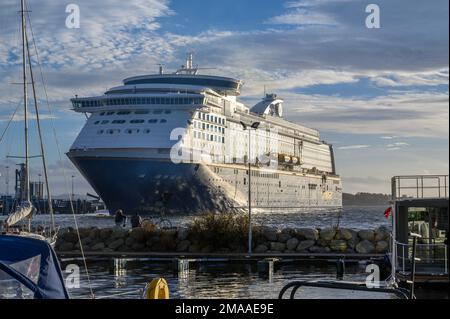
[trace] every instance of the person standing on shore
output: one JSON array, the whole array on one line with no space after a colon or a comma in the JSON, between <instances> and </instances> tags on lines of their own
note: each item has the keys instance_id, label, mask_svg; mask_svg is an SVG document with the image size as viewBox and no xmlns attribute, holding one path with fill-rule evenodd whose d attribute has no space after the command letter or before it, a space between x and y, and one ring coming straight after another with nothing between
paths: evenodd
<instances>
[{"instance_id":1,"label":"person standing on shore","mask_svg":"<svg viewBox=\"0 0 450 319\"><path fill-rule=\"evenodd\" d=\"M141 227L142 222L142 218L136 213L131 217L130 223L131 221L131 226L132 228L136 228Z\"/></svg>"},{"instance_id":2,"label":"person standing on shore","mask_svg":"<svg viewBox=\"0 0 450 319\"><path fill-rule=\"evenodd\" d=\"M126 217L121 209L120 209L116 211L115 216L115 221L116 227L125 227L126 225L126 221L127 217Z\"/></svg>"}]
</instances>

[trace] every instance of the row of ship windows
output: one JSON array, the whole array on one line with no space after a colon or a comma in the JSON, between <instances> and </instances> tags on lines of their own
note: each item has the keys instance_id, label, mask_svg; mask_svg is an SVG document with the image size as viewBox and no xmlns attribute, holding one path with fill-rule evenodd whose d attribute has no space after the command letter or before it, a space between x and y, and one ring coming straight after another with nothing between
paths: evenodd
<instances>
[{"instance_id":1,"label":"row of ship windows","mask_svg":"<svg viewBox=\"0 0 450 319\"><path fill-rule=\"evenodd\" d=\"M128 122L126 120L114 120L110 122L109 120L104 120L102 121L98 121L94 122L94 125L99 125L99 124L103 125L111 123L112 124L124 124ZM155 124L159 122L159 123L164 124L162 123L167 123L167 120L165 119L161 119L159 120L155 119L151 119L147 121L150 124ZM146 122L145 120L140 119L138 120L133 120L129 121L130 124L142 124Z\"/></svg>"},{"instance_id":2,"label":"row of ship windows","mask_svg":"<svg viewBox=\"0 0 450 319\"><path fill-rule=\"evenodd\" d=\"M133 111L135 112L127 111L121 111L116 112L114 111L102 112L98 115L102 116L119 115L131 115L129 114L143 115L150 114L150 111L144 110L140 110L142 111ZM173 112L170 110L154 110L152 113L156 115L165 114L170 114Z\"/></svg>"},{"instance_id":3,"label":"row of ship windows","mask_svg":"<svg viewBox=\"0 0 450 319\"><path fill-rule=\"evenodd\" d=\"M207 130L220 133L225 134L225 128L205 123L194 121L194 128L199 129Z\"/></svg>"},{"instance_id":4,"label":"row of ship windows","mask_svg":"<svg viewBox=\"0 0 450 319\"><path fill-rule=\"evenodd\" d=\"M82 107L96 107L109 106L132 105L146 105L150 104L165 105L177 105L175 104L184 105L190 105L203 104L205 98L173 97L153 97L149 98L139 97L135 97L133 98L117 98L111 99L93 100L89 100L81 101L77 100L73 101L73 106L77 108Z\"/></svg>"},{"instance_id":5,"label":"row of ship windows","mask_svg":"<svg viewBox=\"0 0 450 319\"><path fill-rule=\"evenodd\" d=\"M98 130L97 133L98 135L107 134L111 135L116 134L120 134L122 130L118 129L109 129L107 130ZM128 129L123 131L126 134L136 134L141 132L141 130L139 129ZM150 129L147 129L143 130L144 135L145 134L150 134L151 132L151 130Z\"/></svg>"},{"instance_id":6,"label":"row of ship windows","mask_svg":"<svg viewBox=\"0 0 450 319\"><path fill-rule=\"evenodd\" d=\"M217 116L212 115L199 112L197 116L198 116L198 119L215 123L223 125L225 125L225 119Z\"/></svg>"},{"instance_id":7,"label":"row of ship windows","mask_svg":"<svg viewBox=\"0 0 450 319\"><path fill-rule=\"evenodd\" d=\"M208 141L216 142L221 143L225 143L225 137L221 136L214 135L212 134L202 133L195 131L194 132L194 138L200 139Z\"/></svg>"}]
</instances>

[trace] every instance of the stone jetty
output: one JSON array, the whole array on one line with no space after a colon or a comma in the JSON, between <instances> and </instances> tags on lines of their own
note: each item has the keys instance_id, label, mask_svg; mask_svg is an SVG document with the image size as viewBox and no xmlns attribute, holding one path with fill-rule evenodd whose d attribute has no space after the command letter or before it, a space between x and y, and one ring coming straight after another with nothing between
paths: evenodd
<instances>
[{"instance_id":1,"label":"stone jetty","mask_svg":"<svg viewBox=\"0 0 450 319\"><path fill-rule=\"evenodd\" d=\"M131 229L113 228L92 228L79 229L83 249L88 252L135 252L206 253L245 253L247 249L245 236L235 241L224 242L210 237L206 240L194 233L188 228L160 229L153 227L143 227ZM355 230L343 228L331 228L317 229L313 228L279 229L258 226L254 228L253 252L258 253L305 253L318 254L323 253L380 254L387 253L389 246L390 234L389 230L383 227L371 230ZM81 250L77 232L71 227L60 231L55 248L59 252L76 252Z\"/></svg>"}]
</instances>

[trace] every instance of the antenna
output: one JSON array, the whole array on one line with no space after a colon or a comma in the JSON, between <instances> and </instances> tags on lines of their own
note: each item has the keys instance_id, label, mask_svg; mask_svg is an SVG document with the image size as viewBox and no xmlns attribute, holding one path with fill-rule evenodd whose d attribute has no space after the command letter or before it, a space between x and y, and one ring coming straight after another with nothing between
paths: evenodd
<instances>
[{"instance_id":1,"label":"antenna","mask_svg":"<svg viewBox=\"0 0 450 319\"><path fill-rule=\"evenodd\" d=\"M158 64L159 68L159 74L162 75L164 74L164 64Z\"/></svg>"}]
</instances>

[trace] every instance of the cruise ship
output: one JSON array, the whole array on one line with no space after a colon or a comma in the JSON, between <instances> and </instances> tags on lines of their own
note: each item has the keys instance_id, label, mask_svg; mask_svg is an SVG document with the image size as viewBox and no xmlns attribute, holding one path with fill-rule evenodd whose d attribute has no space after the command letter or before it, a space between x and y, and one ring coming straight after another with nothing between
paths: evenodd
<instances>
[{"instance_id":1,"label":"cruise ship","mask_svg":"<svg viewBox=\"0 0 450 319\"><path fill-rule=\"evenodd\" d=\"M106 204L111 212L121 208L126 213L152 214L156 213L185 214L242 210L247 207L249 196L253 209L265 211L297 211L301 209L322 208L334 209L342 207L342 182L336 171L333 147L322 140L318 131L289 121L283 117L283 99L274 94L268 94L258 103L250 108L238 100L244 82L233 78L198 74L202 70L193 64L193 57L189 53L185 65L173 73L166 73L161 66L158 74L132 77L124 80L122 85L110 89L101 96L91 97L76 97L71 100L74 112L84 113L87 119L86 123L67 154L70 159Z\"/></svg>"}]
</instances>

